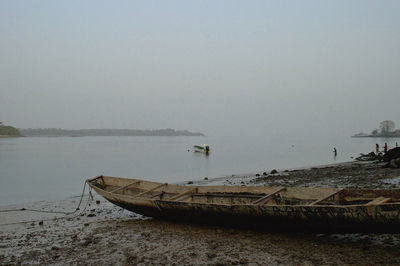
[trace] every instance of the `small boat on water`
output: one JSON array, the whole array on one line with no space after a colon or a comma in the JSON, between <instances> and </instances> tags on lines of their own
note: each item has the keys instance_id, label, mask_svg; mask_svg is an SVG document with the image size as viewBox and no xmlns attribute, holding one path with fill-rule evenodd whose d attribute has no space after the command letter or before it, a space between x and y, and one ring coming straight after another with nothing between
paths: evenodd
<instances>
[{"instance_id":1,"label":"small boat on water","mask_svg":"<svg viewBox=\"0 0 400 266\"><path fill-rule=\"evenodd\" d=\"M205 144L202 146L198 145L194 145L193 147L195 152L199 152L207 154L209 154L210 150L211 152L209 145Z\"/></svg>"},{"instance_id":2,"label":"small boat on water","mask_svg":"<svg viewBox=\"0 0 400 266\"><path fill-rule=\"evenodd\" d=\"M400 231L400 189L382 190L362 189L280 187L246 186L186 186L173 184L152 182L143 180L113 177L109 176L99 176L86 181L92 189L109 201L123 208L139 214L160 219L164 219L202 223L269 228L273 230L302 228L319 231L371 231L375 232Z\"/></svg>"}]
</instances>

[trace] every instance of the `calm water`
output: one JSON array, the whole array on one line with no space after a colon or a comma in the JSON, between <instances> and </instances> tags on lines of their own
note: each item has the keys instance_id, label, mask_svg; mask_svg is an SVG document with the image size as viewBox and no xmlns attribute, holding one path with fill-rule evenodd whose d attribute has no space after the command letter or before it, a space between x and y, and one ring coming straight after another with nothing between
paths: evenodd
<instances>
[{"instance_id":1,"label":"calm water","mask_svg":"<svg viewBox=\"0 0 400 266\"><path fill-rule=\"evenodd\" d=\"M71 196L80 195L84 180L101 174L125 177L132 177L158 181L174 182L194 180L206 177L218 177L228 175L269 171L273 169L282 169L349 161L351 156L372 151L378 142L382 148L384 142L388 142L389 147L394 147L397 140L400 144L400 139L379 139L338 137L330 138L300 137L281 139L262 137L241 138L237 137L84 137L80 138L65 137L61 138L0 138L0 205L46 200L62 199ZM212 149L210 156L186 151L196 144L203 144L208 143ZM333 147L337 147L338 155L334 160Z\"/></svg>"}]
</instances>

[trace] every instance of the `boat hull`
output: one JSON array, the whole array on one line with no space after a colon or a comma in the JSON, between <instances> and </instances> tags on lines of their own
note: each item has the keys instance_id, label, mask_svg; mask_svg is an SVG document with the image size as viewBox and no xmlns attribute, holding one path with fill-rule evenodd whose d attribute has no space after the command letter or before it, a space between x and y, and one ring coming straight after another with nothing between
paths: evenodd
<instances>
[{"instance_id":1,"label":"boat hull","mask_svg":"<svg viewBox=\"0 0 400 266\"><path fill-rule=\"evenodd\" d=\"M95 191L109 201L116 205L133 212L146 216L158 219L210 224L285 231L338 232L400 232L400 205L397 203L372 206L317 206L262 205L240 204L235 205L219 204L213 204L190 202L185 202L139 198L118 194L110 193L88 183Z\"/></svg>"}]
</instances>

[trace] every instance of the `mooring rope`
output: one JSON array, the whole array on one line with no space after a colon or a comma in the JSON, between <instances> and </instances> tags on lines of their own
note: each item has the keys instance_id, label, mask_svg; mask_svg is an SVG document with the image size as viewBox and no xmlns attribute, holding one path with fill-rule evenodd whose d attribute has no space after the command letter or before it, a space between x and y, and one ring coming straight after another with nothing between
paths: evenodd
<instances>
[{"instance_id":1,"label":"mooring rope","mask_svg":"<svg viewBox=\"0 0 400 266\"><path fill-rule=\"evenodd\" d=\"M86 184L87 182L85 180L83 190L81 195L79 203L77 207L74 211L69 212L59 211L43 210L26 208L16 209L0 210L1 213L8 212L28 211L36 212L49 213L59 214L70 215L76 213L79 209L80 211L80 206L82 202L83 197L86 189ZM82 211L83 213L86 209L90 200L93 200L93 197L91 193L91 188L89 188L89 196L85 206Z\"/></svg>"}]
</instances>

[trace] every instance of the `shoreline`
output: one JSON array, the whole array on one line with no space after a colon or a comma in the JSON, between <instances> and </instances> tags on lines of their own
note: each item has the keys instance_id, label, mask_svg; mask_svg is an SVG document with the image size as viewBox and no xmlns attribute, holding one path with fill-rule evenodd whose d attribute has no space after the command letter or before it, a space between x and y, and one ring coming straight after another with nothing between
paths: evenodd
<instances>
[{"instance_id":1,"label":"shoreline","mask_svg":"<svg viewBox=\"0 0 400 266\"><path fill-rule=\"evenodd\" d=\"M230 179L247 178L251 177L255 178L258 173L256 172L250 172L252 173L247 173L228 175L216 177L211 177L206 180L204 179L196 179L192 181L182 181L176 182L173 184L186 185L214 185L222 180ZM349 161L343 162L310 166L276 169L279 172L291 171L306 170L314 168L334 167L337 166L351 165L355 163L364 163L366 162ZM75 196L71 196L63 199L59 199L49 200L44 199L32 202L12 203L2 205L0 202L0 210L8 207L23 208L23 206L28 205L34 203L41 204L39 203L59 202L64 200L68 200L74 198L81 197L77 195ZM263 173L259 173L260 175Z\"/></svg>"},{"instance_id":2,"label":"shoreline","mask_svg":"<svg viewBox=\"0 0 400 266\"><path fill-rule=\"evenodd\" d=\"M76 214L68 215L30 211L5 211L12 208L19 209L23 208L30 209L58 211L73 211L79 203L80 196L54 201L44 201L0 206L0 264L99 264L103 265L110 264L236 264L267 263L273 265L284 264L288 265L299 264L311 265L316 264L400 264L400 234L305 234L299 233L287 234L240 229L162 221L149 218L119 208L93 193L94 199L88 203L88 195L84 196L80 210ZM380 163L351 161L347 162L292 169L284 169L275 174L256 173L244 175L236 175L193 181L193 185L320 186L388 188L398 188L400 184L400 169L382 168Z\"/></svg>"},{"instance_id":3,"label":"shoreline","mask_svg":"<svg viewBox=\"0 0 400 266\"><path fill-rule=\"evenodd\" d=\"M337 163L316 165L312 166L278 169L276 173L251 173L225 176L187 181L176 182L175 184L191 186L196 185L226 185L233 186L237 185L254 186L294 186L311 187L348 187L352 188L361 186L366 188L385 189L392 188L400 186L400 169L381 168L386 163L382 163L367 161L349 161ZM77 203L81 196L76 195L62 199L54 200L43 200L30 202L0 205L0 213L6 210L36 209L58 211L73 211L76 207L73 203ZM0 219L0 226L5 224L4 221L7 216L2 214L2 219ZM96 194L94 196L97 200L105 200ZM350 182L343 182L343 176L352 181ZM82 198L90 196L86 191ZM21 222L16 220L11 223L16 223ZM372 178L368 180L368 174Z\"/></svg>"},{"instance_id":4,"label":"shoreline","mask_svg":"<svg viewBox=\"0 0 400 266\"><path fill-rule=\"evenodd\" d=\"M190 181L185 181L179 182L176 184L185 185L219 185L217 184L226 185L233 185L232 180L240 179L240 181L246 180L247 181L265 176L273 176L275 179L280 177L282 175L286 176L287 173L294 172L309 171L317 169L332 169L338 168L355 166L362 165L373 165L377 163L369 161L357 161L353 160L353 161L340 162L338 163L322 164L313 166L309 166L288 168L281 168L270 170L272 171L276 169L277 173L272 175L268 173L264 176L264 172L255 172L240 174L235 174L228 176L224 176L206 179L202 179ZM224 183L223 181L227 181L229 183Z\"/></svg>"},{"instance_id":5,"label":"shoreline","mask_svg":"<svg viewBox=\"0 0 400 266\"><path fill-rule=\"evenodd\" d=\"M354 135L350 137L355 138L400 138L400 135L384 135L386 136L380 135L382 136L377 135L373 135L359 136Z\"/></svg>"}]
</instances>

